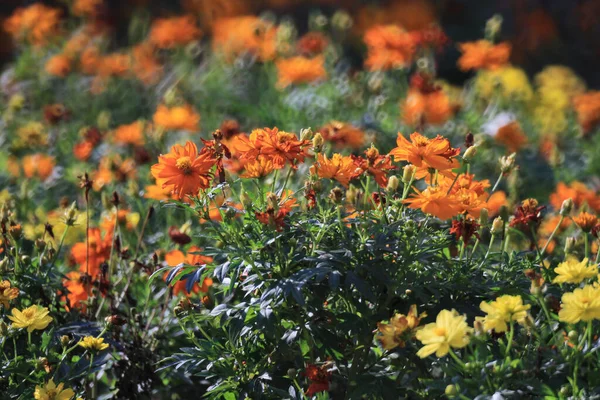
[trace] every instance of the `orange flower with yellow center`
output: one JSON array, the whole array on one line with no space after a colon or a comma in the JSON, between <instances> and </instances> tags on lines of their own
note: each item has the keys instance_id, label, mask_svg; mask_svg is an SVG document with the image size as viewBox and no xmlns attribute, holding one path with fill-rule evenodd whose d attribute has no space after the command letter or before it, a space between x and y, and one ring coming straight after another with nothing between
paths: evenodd
<instances>
[{"instance_id":1,"label":"orange flower with yellow center","mask_svg":"<svg viewBox=\"0 0 600 400\"><path fill-rule=\"evenodd\" d=\"M310 58L298 56L285 59L276 60L276 65L278 73L277 87L284 88L293 84L310 83L325 79L327 75L324 64L324 56L319 56Z\"/></svg>"},{"instance_id":2,"label":"orange flower with yellow center","mask_svg":"<svg viewBox=\"0 0 600 400\"><path fill-rule=\"evenodd\" d=\"M506 42L500 43L496 45L486 40L480 40L473 42L468 42L459 44L459 48L462 54L457 63L459 67L462 71L466 71L476 69L496 69L508 63L511 51L511 45Z\"/></svg>"},{"instance_id":3,"label":"orange flower with yellow center","mask_svg":"<svg viewBox=\"0 0 600 400\"><path fill-rule=\"evenodd\" d=\"M170 108L164 105L159 105L153 117L153 121L157 126L167 130L187 130L193 132L198 131L198 126L200 119L200 115L194 111L190 105L175 106Z\"/></svg>"},{"instance_id":4,"label":"orange flower with yellow center","mask_svg":"<svg viewBox=\"0 0 600 400\"><path fill-rule=\"evenodd\" d=\"M391 150L389 154L393 156L396 161L407 161L417 167L427 166L439 170L445 170L457 168L459 164L455 157L459 154L459 149L452 148L448 140L438 135L436 138L430 139L414 131L410 136L410 142L399 132L397 142L397 147Z\"/></svg>"},{"instance_id":5,"label":"orange flower with yellow center","mask_svg":"<svg viewBox=\"0 0 600 400\"><path fill-rule=\"evenodd\" d=\"M210 188L211 170L215 164L215 160L207 153L199 155L196 145L192 142L188 141L184 146L178 145L174 145L168 154L159 156L159 162L151 167L151 172L156 180L158 185L164 188L169 188L171 192L179 198L182 198L187 195L196 195L200 189Z\"/></svg>"},{"instance_id":6,"label":"orange flower with yellow center","mask_svg":"<svg viewBox=\"0 0 600 400\"><path fill-rule=\"evenodd\" d=\"M354 160L351 156L343 156L338 153L333 154L332 158L329 159L326 155L319 153L317 156L316 163L310 168L311 174L316 175L321 178L336 180L344 186L348 187L350 181L358 176L363 171L356 164Z\"/></svg>"},{"instance_id":7,"label":"orange flower with yellow center","mask_svg":"<svg viewBox=\"0 0 600 400\"><path fill-rule=\"evenodd\" d=\"M236 136L236 142L234 146L235 152L242 161L255 160L260 154L271 160L275 169L283 169L287 161L291 164L292 168L296 168L298 162L303 162L306 155L305 148L311 143L306 140L298 140L296 134L279 130L276 127L272 129L268 128L253 130L249 136L243 135Z\"/></svg>"}]
</instances>

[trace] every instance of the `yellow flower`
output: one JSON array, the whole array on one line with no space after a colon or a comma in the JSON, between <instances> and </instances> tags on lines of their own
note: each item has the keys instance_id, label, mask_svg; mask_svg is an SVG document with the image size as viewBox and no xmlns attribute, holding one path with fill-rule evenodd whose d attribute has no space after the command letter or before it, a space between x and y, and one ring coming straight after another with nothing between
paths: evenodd
<instances>
[{"instance_id":1,"label":"yellow flower","mask_svg":"<svg viewBox=\"0 0 600 400\"><path fill-rule=\"evenodd\" d=\"M57 386L51 378L43 387L39 386L36 386L34 394L34 398L37 400L68 400L72 399L75 394L72 389L63 389L64 385L65 384L61 383Z\"/></svg>"},{"instance_id":2,"label":"yellow flower","mask_svg":"<svg viewBox=\"0 0 600 400\"><path fill-rule=\"evenodd\" d=\"M470 334L473 329L468 327L466 320L466 316L460 315L454 310L443 310L436 316L436 322L428 324L416 333L416 338L425 345L417 353L418 357L425 358L434 353L439 357L443 357L448 354L451 348L463 348L470 342Z\"/></svg>"},{"instance_id":3,"label":"yellow flower","mask_svg":"<svg viewBox=\"0 0 600 400\"><path fill-rule=\"evenodd\" d=\"M582 320L587 322L596 319L600 319L600 288L589 285L586 285L582 288L576 289L572 292L565 293L561 298L562 308L559 312L559 319L564 322L571 323L576 323Z\"/></svg>"},{"instance_id":4,"label":"yellow flower","mask_svg":"<svg viewBox=\"0 0 600 400\"><path fill-rule=\"evenodd\" d=\"M416 305L412 305L407 315L399 314L394 315L387 324L381 322L377 323L379 333L378 334L377 339L385 350L390 350L399 346L404 348L406 336L404 332L409 332L415 329L419 324L421 319L427 316L425 313L418 315Z\"/></svg>"},{"instance_id":5,"label":"yellow flower","mask_svg":"<svg viewBox=\"0 0 600 400\"><path fill-rule=\"evenodd\" d=\"M557 268L554 270L558 275L553 281L553 283L572 283L577 284L588 278L592 278L598 274L598 269L596 265L588 265L588 258L586 258L580 262L574 257L569 257L566 261L559 264Z\"/></svg>"},{"instance_id":6,"label":"yellow flower","mask_svg":"<svg viewBox=\"0 0 600 400\"><path fill-rule=\"evenodd\" d=\"M527 311L532 306L528 305L524 305L520 296L503 295L490 303L485 302L481 302L480 307L487 315L482 318L480 317L476 319L484 323L484 330L494 330L499 333L507 331L507 322L514 321L523 324L527 317Z\"/></svg>"},{"instance_id":7,"label":"yellow flower","mask_svg":"<svg viewBox=\"0 0 600 400\"><path fill-rule=\"evenodd\" d=\"M516 99L525 102L529 102L533 97L533 90L530 84L527 76L523 70L512 66L506 66L493 70L485 70L479 71L475 81L475 86L481 98L489 98L496 94L506 100L511 100Z\"/></svg>"},{"instance_id":8,"label":"yellow flower","mask_svg":"<svg viewBox=\"0 0 600 400\"><path fill-rule=\"evenodd\" d=\"M85 336L78 344L78 345L86 349L91 350L100 351L104 350L110 346L104 342L104 338L97 338L90 336Z\"/></svg>"},{"instance_id":9,"label":"yellow flower","mask_svg":"<svg viewBox=\"0 0 600 400\"><path fill-rule=\"evenodd\" d=\"M11 284L9 280L0 281L0 304L4 305L5 310L9 308L9 302L14 299L18 296L19 292L18 288L12 287L11 289Z\"/></svg>"},{"instance_id":10,"label":"yellow flower","mask_svg":"<svg viewBox=\"0 0 600 400\"><path fill-rule=\"evenodd\" d=\"M12 310L12 316L7 316L14 323L11 325L15 328L27 328L28 333L34 330L44 330L52 320L52 317L48 316L49 310L44 307L34 305L21 311L14 308Z\"/></svg>"}]
</instances>

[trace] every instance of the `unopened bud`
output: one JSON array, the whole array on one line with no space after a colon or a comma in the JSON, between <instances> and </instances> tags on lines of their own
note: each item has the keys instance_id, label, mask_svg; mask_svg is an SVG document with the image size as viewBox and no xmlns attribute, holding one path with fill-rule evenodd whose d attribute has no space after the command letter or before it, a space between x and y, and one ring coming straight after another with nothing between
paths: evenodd
<instances>
[{"instance_id":1,"label":"unopened bud","mask_svg":"<svg viewBox=\"0 0 600 400\"><path fill-rule=\"evenodd\" d=\"M312 144L315 152L320 152L324 143L324 141L323 137L320 133L316 133L313 138L312 140Z\"/></svg>"},{"instance_id":2,"label":"unopened bud","mask_svg":"<svg viewBox=\"0 0 600 400\"><path fill-rule=\"evenodd\" d=\"M456 397L459 393L458 389L457 389L456 385L452 384L448 385L447 384L445 391L445 395L450 398L452 398Z\"/></svg>"},{"instance_id":3,"label":"unopened bud","mask_svg":"<svg viewBox=\"0 0 600 400\"><path fill-rule=\"evenodd\" d=\"M65 224L72 227L77 217L77 213L76 202L74 201L65 213Z\"/></svg>"},{"instance_id":4,"label":"unopened bud","mask_svg":"<svg viewBox=\"0 0 600 400\"><path fill-rule=\"evenodd\" d=\"M504 223L504 222L501 217L496 217L494 220L490 231L492 235L497 235L501 233L503 229Z\"/></svg>"},{"instance_id":5,"label":"unopened bud","mask_svg":"<svg viewBox=\"0 0 600 400\"><path fill-rule=\"evenodd\" d=\"M402 182L405 184L409 184L413 180L416 173L416 167L411 164L407 164L403 169Z\"/></svg>"},{"instance_id":6,"label":"unopened bud","mask_svg":"<svg viewBox=\"0 0 600 400\"><path fill-rule=\"evenodd\" d=\"M331 21L333 28L339 31L345 31L349 30L352 26L353 22L352 18L348 12L342 10L338 10L332 17Z\"/></svg>"},{"instance_id":7,"label":"unopened bud","mask_svg":"<svg viewBox=\"0 0 600 400\"><path fill-rule=\"evenodd\" d=\"M39 238L35 240L35 245L38 251L40 251L40 252L44 250L46 246L46 242L42 239Z\"/></svg>"},{"instance_id":8,"label":"unopened bud","mask_svg":"<svg viewBox=\"0 0 600 400\"><path fill-rule=\"evenodd\" d=\"M564 200L561 206L560 212L559 212L561 216L568 216L572 210L573 206L573 201L571 198L567 198L569 199Z\"/></svg>"},{"instance_id":9,"label":"unopened bud","mask_svg":"<svg viewBox=\"0 0 600 400\"><path fill-rule=\"evenodd\" d=\"M567 336L570 342L576 344L579 337L579 333L577 331L573 330L569 331Z\"/></svg>"},{"instance_id":10,"label":"unopened bud","mask_svg":"<svg viewBox=\"0 0 600 400\"><path fill-rule=\"evenodd\" d=\"M336 187L331 190L329 196L328 196L331 201L335 204L339 204L342 202L343 196L343 191L339 188Z\"/></svg>"},{"instance_id":11,"label":"unopened bud","mask_svg":"<svg viewBox=\"0 0 600 400\"><path fill-rule=\"evenodd\" d=\"M60 338L60 342L63 347L67 347L68 346L70 342L70 338L66 335L62 335Z\"/></svg>"},{"instance_id":12,"label":"unopened bud","mask_svg":"<svg viewBox=\"0 0 600 400\"><path fill-rule=\"evenodd\" d=\"M386 189L388 192L392 193L396 191L398 189L399 185L399 180L397 176L394 175L389 177L388 182Z\"/></svg>"},{"instance_id":13,"label":"unopened bud","mask_svg":"<svg viewBox=\"0 0 600 400\"><path fill-rule=\"evenodd\" d=\"M472 146L468 148L467 149L463 155L463 159L465 163L470 163L472 159L473 159L477 152L477 146Z\"/></svg>"},{"instance_id":14,"label":"unopened bud","mask_svg":"<svg viewBox=\"0 0 600 400\"><path fill-rule=\"evenodd\" d=\"M307 140L312 140L314 136L314 134L311 128L309 127L310 128L305 128L301 129L300 134L300 138L302 141Z\"/></svg>"},{"instance_id":15,"label":"unopened bud","mask_svg":"<svg viewBox=\"0 0 600 400\"><path fill-rule=\"evenodd\" d=\"M509 173L513 169L515 165L516 153L512 153L511 155L501 157L499 161L501 170L502 173L505 174Z\"/></svg>"},{"instance_id":16,"label":"unopened bud","mask_svg":"<svg viewBox=\"0 0 600 400\"><path fill-rule=\"evenodd\" d=\"M357 202L360 193L359 189L355 186L351 184L347 190L346 193L346 199L348 203L353 204Z\"/></svg>"}]
</instances>

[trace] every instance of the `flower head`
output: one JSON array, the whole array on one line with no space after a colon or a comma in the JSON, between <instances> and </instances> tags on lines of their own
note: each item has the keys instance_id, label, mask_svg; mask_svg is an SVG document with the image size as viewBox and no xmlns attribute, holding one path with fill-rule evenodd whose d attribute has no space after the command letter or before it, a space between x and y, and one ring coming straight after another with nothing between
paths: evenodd
<instances>
[{"instance_id":1,"label":"flower head","mask_svg":"<svg viewBox=\"0 0 600 400\"><path fill-rule=\"evenodd\" d=\"M365 145L365 133L360 129L350 124L338 121L332 121L320 129L319 132L325 140L334 143L337 148L346 148L359 149Z\"/></svg>"},{"instance_id":2,"label":"flower head","mask_svg":"<svg viewBox=\"0 0 600 400\"><path fill-rule=\"evenodd\" d=\"M0 282L0 304L4 305L5 310L9 308L9 302L14 299L18 297L19 293L19 289L11 286L10 281L6 280Z\"/></svg>"},{"instance_id":3,"label":"flower head","mask_svg":"<svg viewBox=\"0 0 600 400\"><path fill-rule=\"evenodd\" d=\"M469 335L473 331L468 326L466 322L466 316L460 315L454 310L443 310L436 316L436 322L425 325L422 329L418 330L415 337L425 345L417 353L418 357L425 358L434 353L439 357L444 357L453 348L463 348L469 343L470 339Z\"/></svg>"},{"instance_id":4,"label":"flower head","mask_svg":"<svg viewBox=\"0 0 600 400\"><path fill-rule=\"evenodd\" d=\"M365 66L369 71L387 70L407 67L412 62L416 49L416 44L413 35L397 25L376 25L368 30L364 36L364 41L367 46L368 52L367 58L365 61Z\"/></svg>"},{"instance_id":5,"label":"flower head","mask_svg":"<svg viewBox=\"0 0 600 400\"><path fill-rule=\"evenodd\" d=\"M456 169L459 165L458 161L455 157L459 154L459 149L452 148L448 140L440 136L430 139L414 131L410 136L410 142L399 132L397 142L397 147L391 150L389 154L393 156L396 161L407 161L417 167L427 166L439 170Z\"/></svg>"},{"instance_id":6,"label":"flower head","mask_svg":"<svg viewBox=\"0 0 600 400\"><path fill-rule=\"evenodd\" d=\"M200 119L200 115L194 111L190 105L183 105L171 107L170 108L162 104L158 106L153 118L155 125L166 130L186 130L192 132L198 131L198 126Z\"/></svg>"},{"instance_id":7,"label":"flower head","mask_svg":"<svg viewBox=\"0 0 600 400\"><path fill-rule=\"evenodd\" d=\"M573 218L573 221L580 227L583 232L590 232L596 225L599 219L594 215L587 212L581 212L578 216Z\"/></svg>"},{"instance_id":8,"label":"flower head","mask_svg":"<svg viewBox=\"0 0 600 400\"><path fill-rule=\"evenodd\" d=\"M406 340L411 338L419 324L421 319L427 317L426 313L418 314L416 305L412 305L407 315L399 314L394 315L387 324L380 322L377 323L378 331L377 339L385 350L390 350L398 347L404 347Z\"/></svg>"},{"instance_id":9,"label":"flower head","mask_svg":"<svg viewBox=\"0 0 600 400\"><path fill-rule=\"evenodd\" d=\"M34 398L37 400L71 400L75 394L73 390L68 388L64 390L64 383L59 383L58 387L53 381L53 379L50 379L45 385L41 386L36 386L34 394Z\"/></svg>"},{"instance_id":10,"label":"flower head","mask_svg":"<svg viewBox=\"0 0 600 400\"><path fill-rule=\"evenodd\" d=\"M24 40L38 47L47 44L51 38L59 32L60 18L61 10L56 8L49 7L39 2L37 2L25 8L18 8L4 23L4 29L16 40Z\"/></svg>"},{"instance_id":11,"label":"flower head","mask_svg":"<svg viewBox=\"0 0 600 400\"><path fill-rule=\"evenodd\" d=\"M455 196L448 196L447 190L439 186L431 186L422 191L415 189L415 194L411 196L411 198L404 200L404 203L409 204L409 207L415 209L420 209L425 213L430 214L443 220L449 219L456 215L460 212L461 207Z\"/></svg>"},{"instance_id":12,"label":"flower head","mask_svg":"<svg viewBox=\"0 0 600 400\"><path fill-rule=\"evenodd\" d=\"M572 292L564 293L561 299L562 307L559 313L559 318L561 321L574 324L580 321L588 322L594 319L600 319L600 287L595 287L591 285L586 285L582 288L577 288Z\"/></svg>"},{"instance_id":13,"label":"flower head","mask_svg":"<svg viewBox=\"0 0 600 400\"><path fill-rule=\"evenodd\" d=\"M276 65L278 73L277 87L284 88L292 84L309 83L325 79L327 75L324 65L324 56L319 56L310 58L298 56L285 59L276 60Z\"/></svg>"},{"instance_id":14,"label":"flower head","mask_svg":"<svg viewBox=\"0 0 600 400\"><path fill-rule=\"evenodd\" d=\"M144 143L144 129L145 125L143 121L135 121L134 123L122 125L115 129L113 136L114 142L123 145L127 145L142 146Z\"/></svg>"},{"instance_id":15,"label":"flower head","mask_svg":"<svg viewBox=\"0 0 600 400\"><path fill-rule=\"evenodd\" d=\"M36 330L42 330L46 328L53 319L52 317L48 316L49 311L47 308L36 305L34 305L20 311L15 308L11 310L12 316L7 316L13 323L13 327L18 328L27 328L28 333Z\"/></svg>"},{"instance_id":16,"label":"flower head","mask_svg":"<svg viewBox=\"0 0 600 400\"><path fill-rule=\"evenodd\" d=\"M511 45L505 42L495 45L486 40L479 40L475 42L460 43L459 47L462 54L458 61L458 65L461 70L466 71L474 69L495 69L506 64L509 60L511 49Z\"/></svg>"},{"instance_id":17,"label":"flower head","mask_svg":"<svg viewBox=\"0 0 600 400\"><path fill-rule=\"evenodd\" d=\"M532 307L529 305L524 305L521 296L504 295L489 303L485 302L481 302L480 307L487 315L479 320L483 322L485 330L493 330L498 333L507 331L507 324L513 321L522 324L524 323L527 317L527 311Z\"/></svg>"},{"instance_id":18,"label":"flower head","mask_svg":"<svg viewBox=\"0 0 600 400\"><path fill-rule=\"evenodd\" d=\"M358 176L362 171L356 164L352 156L343 156L337 152L330 158L320 152L317 156L316 163L311 168L311 173L321 178L336 180L346 187L348 187L350 181Z\"/></svg>"},{"instance_id":19,"label":"flower head","mask_svg":"<svg viewBox=\"0 0 600 400\"><path fill-rule=\"evenodd\" d=\"M92 336L85 336L78 344L78 345L86 349L94 351L100 351L104 350L110 346L106 343L104 343L104 338L96 338Z\"/></svg>"},{"instance_id":20,"label":"flower head","mask_svg":"<svg viewBox=\"0 0 600 400\"><path fill-rule=\"evenodd\" d=\"M581 262L574 257L569 257L567 260L559 264L554 270L558 275L554 278L553 283L567 283L580 284L584 279L592 278L598 275L598 267L594 264L589 264L588 258L584 258Z\"/></svg>"},{"instance_id":21,"label":"flower head","mask_svg":"<svg viewBox=\"0 0 600 400\"><path fill-rule=\"evenodd\" d=\"M157 19L152 24L149 36L149 41L160 49L170 49L187 44L199 38L202 33L196 24L195 17L188 15L183 16Z\"/></svg>"}]
</instances>

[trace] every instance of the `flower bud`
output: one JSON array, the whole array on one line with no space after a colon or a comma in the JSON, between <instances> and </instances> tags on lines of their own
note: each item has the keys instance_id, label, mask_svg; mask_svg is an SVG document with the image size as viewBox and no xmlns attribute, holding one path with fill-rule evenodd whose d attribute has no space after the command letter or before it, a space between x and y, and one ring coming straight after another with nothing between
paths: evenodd
<instances>
[{"instance_id":1,"label":"flower bud","mask_svg":"<svg viewBox=\"0 0 600 400\"><path fill-rule=\"evenodd\" d=\"M392 193L396 191L398 189L399 185L399 180L397 176L394 175L389 177L388 182L386 189L388 192Z\"/></svg>"},{"instance_id":2,"label":"flower bud","mask_svg":"<svg viewBox=\"0 0 600 400\"><path fill-rule=\"evenodd\" d=\"M17 240L21 237L22 233L22 228L20 224L11 224L9 227L9 234L16 240Z\"/></svg>"},{"instance_id":3,"label":"flower bud","mask_svg":"<svg viewBox=\"0 0 600 400\"><path fill-rule=\"evenodd\" d=\"M329 196L328 196L331 201L335 204L341 204L343 197L343 192L340 188L336 187L331 190Z\"/></svg>"},{"instance_id":4,"label":"flower bud","mask_svg":"<svg viewBox=\"0 0 600 400\"><path fill-rule=\"evenodd\" d=\"M407 164L403 169L402 182L405 184L410 184L410 183L414 178L416 171L416 167L411 164Z\"/></svg>"},{"instance_id":5,"label":"flower bud","mask_svg":"<svg viewBox=\"0 0 600 400\"><path fill-rule=\"evenodd\" d=\"M43 239L39 238L35 240L35 246L38 251L40 251L40 252L44 250L46 246L46 243Z\"/></svg>"},{"instance_id":6,"label":"flower bud","mask_svg":"<svg viewBox=\"0 0 600 400\"><path fill-rule=\"evenodd\" d=\"M4 274L5 273L8 271L9 258L5 257L4 258L0 260L0 273Z\"/></svg>"},{"instance_id":7,"label":"flower bud","mask_svg":"<svg viewBox=\"0 0 600 400\"><path fill-rule=\"evenodd\" d=\"M573 330L569 331L567 336L570 342L576 344L579 337L579 333L577 331Z\"/></svg>"},{"instance_id":8,"label":"flower bud","mask_svg":"<svg viewBox=\"0 0 600 400\"><path fill-rule=\"evenodd\" d=\"M353 23L352 17L346 11L340 10L335 12L333 16L331 21L333 28L339 31L347 31L352 27Z\"/></svg>"},{"instance_id":9,"label":"flower bud","mask_svg":"<svg viewBox=\"0 0 600 400\"><path fill-rule=\"evenodd\" d=\"M98 129L103 130L108 130L110 126L111 122L111 113L108 111L103 111L101 112L100 112L97 118L97 125Z\"/></svg>"},{"instance_id":10,"label":"flower bud","mask_svg":"<svg viewBox=\"0 0 600 400\"><path fill-rule=\"evenodd\" d=\"M304 141L305 140L312 140L314 135L314 134L311 128L309 127L310 128L305 128L301 129L300 134L300 140Z\"/></svg>"},{"instance_id":11,"label":"flower bud","mask_svg":"<svg viewBox=\"0 0 600 400\"><path fill-rule=\"evenodd\" d=\"M501 233L504 225L504 222L501 217L496 217L494 220L490 231L492 235L497 235Z\"/></svg>"},{"instance_id":12,"label":"flower bud","mask_svg":"<svg viewBox=\"0 0 600 400\"><path fill-rule=\"evenodd\" d=\"M569 199L564 200L561 206L561 208L559 214L562 216L568 216L570 213L573 207L573 201L571 198L567 198Z\"/></svg>"},{"instance_id":13,"label":"flower bud","mask_svg":"<svg viewBox=\"0 0 600 400\"><path fill-rule=\"evenodd\" d=\"M487 20L485 28L485 35L488 40L493 40L499 33L501 29L503 20L502 15L496 14Z\"/></svg>"},{"instance_id":14,"label":"flower bud","mask_svg":"<svg viewBox=\"0 0 600 400\"><path fill-rule=\"evenodd\" d=\"M67 347L68 346L70 342L70 338L66 335L62 335L60 338L60 342L63 347Z\"/></svg>"},{"instance_id":15,"label":"flower bud","mask_svg":"<svg viewBox=\"0 0 600 400\"><path fill-rule=\"evenodd\" d=\"M77 212L76 203L75 200L67 210L66 209L65 216L65 224L68 226L73 226L75 221L77 217Z\"/></svg>"},{"instance_id":16,"label":"flower bud","mask_svg":"<svg viewBox=\"0 0 600 400\"><path fill-rule=\"evenodd\" d=\"M467 149L463 155L463 159L465 163L470 163L472 159L473 159L477 152L477 146L472 146L468 148Z\"/></svg>"},{"instance_id":17,"label":"flower bud","mask_svg":"<svg viewBox=\"0 0 600 400\"><path fill-rule=\"evenodd\" d=\"M512 153L511 155L501 157L499 161L500 165L501 171L504 174L508 174L513 169L515 165L516 153Z\"/></svg>"},{"instance_id":18,"label":"flower bud","mask_svg":"<svg viewBox=\"0 0 600 400\"><path fill-rule=\"evenodd\" d=\"M459 393L457 386L453 384L449 384L451 385L447 385L445 389L445 395L450 398L456 397Z\"/></svg>"},{"instance_id":19,"label":"flower bud","mask_svg":"<svg viewBox=\"0 0 600 400\"><path fill-rule=\"evenodd\" d=\"M319 132L315 134L312 140L312 144L315 152L320 152L324 143L324 140L322 135Z\"/></svg>"}]
</instances>

